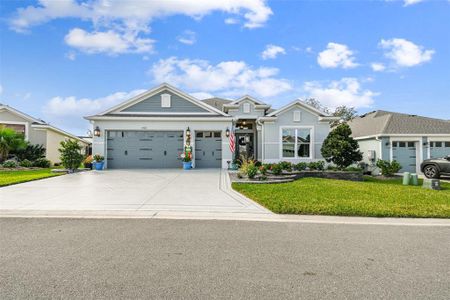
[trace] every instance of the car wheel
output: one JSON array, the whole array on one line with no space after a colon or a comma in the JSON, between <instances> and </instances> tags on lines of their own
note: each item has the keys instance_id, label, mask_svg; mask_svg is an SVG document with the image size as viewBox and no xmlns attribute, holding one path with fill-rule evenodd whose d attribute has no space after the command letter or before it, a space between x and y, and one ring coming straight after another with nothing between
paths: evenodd
<instances>
[{"instance_id":1,"label":"car wheel","mask_svg":"<svg viewBox=\"0 0 450 300\"><path fill-rule=\"evenodd\" d=\"M427 165L429 166L425 166L424 171L424 175L428 178L439 178L439 171L437 167L433 165Z\"/></svg>"}]
</instances>

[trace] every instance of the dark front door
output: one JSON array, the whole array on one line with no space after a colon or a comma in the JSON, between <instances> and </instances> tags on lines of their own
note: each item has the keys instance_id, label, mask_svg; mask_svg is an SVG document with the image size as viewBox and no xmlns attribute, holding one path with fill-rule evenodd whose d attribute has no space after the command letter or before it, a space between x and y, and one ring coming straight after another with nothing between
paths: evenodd
<instances>
[{"instance_id":1,"label":"dark front door","mask_svg":"<svg viewBox=\"0 0 450 300\"><path fill-rule=\"evenodd\" d=\"M255 158L254 145L254 134L252 133L236 133L236 157L237 159L241 159L242 157L249 158Z\"/></svg>"}]
</instances>

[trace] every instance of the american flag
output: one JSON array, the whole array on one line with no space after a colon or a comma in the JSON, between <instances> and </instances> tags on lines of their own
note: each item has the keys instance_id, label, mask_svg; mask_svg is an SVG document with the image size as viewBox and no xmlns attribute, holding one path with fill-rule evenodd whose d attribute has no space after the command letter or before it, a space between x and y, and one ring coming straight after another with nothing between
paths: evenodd
<instances>
[{"instance_id":1,"label":"american flag","mask_svg":"<svg viewBox=\"0 0 450 300\"><path fill-rule=\"evenodd\" d=\"M230 132L229 139L229 144L231 152L234 153L235 151L235 139L234 128L233 126Z\"/></svg>"}]
</instances>

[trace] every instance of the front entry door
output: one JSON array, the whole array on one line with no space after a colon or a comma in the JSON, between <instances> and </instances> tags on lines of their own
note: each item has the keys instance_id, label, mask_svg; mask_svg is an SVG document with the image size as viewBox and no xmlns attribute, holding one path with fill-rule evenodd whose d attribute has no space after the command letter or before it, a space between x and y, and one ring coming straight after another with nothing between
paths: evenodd
<instances>
[{"instance_id":1,"label":"front entry door","mask_svg":"<svg viewBox=\"0 0 450 300\"><path fill-rule=\"evenodd\" d=\"M242 157L255 159L254 158L254 134L252 133L236 133L236 158L239 159Z\"/></svg>"}]
</instances>

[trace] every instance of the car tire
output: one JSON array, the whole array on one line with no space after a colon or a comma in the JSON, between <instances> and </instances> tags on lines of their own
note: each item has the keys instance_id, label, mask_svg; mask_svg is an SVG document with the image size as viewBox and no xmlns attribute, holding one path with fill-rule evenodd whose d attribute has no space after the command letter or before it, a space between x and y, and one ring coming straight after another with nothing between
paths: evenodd
<instances>
[{"instance_id":1,"label":"car tire","mask_svg":"<svg viewBox=\"0 0 450 300\"><path fill-rule=\"evenodd\" d=\"M428 178L430 178L435 179L440 177L439 170L436 165L426 165L423 170L424 175Z\"/></svg>"}]
</instances>

